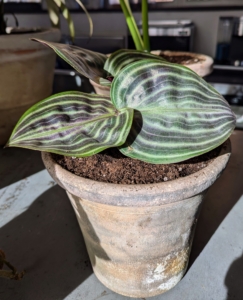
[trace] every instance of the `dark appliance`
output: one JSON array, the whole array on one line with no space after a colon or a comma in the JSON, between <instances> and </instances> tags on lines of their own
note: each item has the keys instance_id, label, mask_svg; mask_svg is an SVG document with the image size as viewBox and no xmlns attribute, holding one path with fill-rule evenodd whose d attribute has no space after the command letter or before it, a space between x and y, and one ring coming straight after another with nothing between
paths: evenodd
<instances>
[{"instance_id":1,"label":"dark appliance","mask_svg":"<svg viewBox=\"0 0 243 300\"><path fill-rule=\"evenodd\" d=\"M222 94L227 101L231 107L236 116L236 128L243 129L243 67L236 67L228 65L229 66L223 65L214 65L214 71L209 75L203 78L208 82L221 94Z\"/></svg>"},{"instance_id":2,"label":"dark appliance","mask_svg":"<svg viewBox=\"0 0 243 300\"><path fill-rule=\"evenodd\" d=\"M192 51L193 40L193 36L195 25L189 20L170 20L166 21L149 21L149 30L150 42L151 50L163 50L184 51ZM135 48L132 38L129 34L128 36L128 48L133 49ZM137 24L141 34L142 34L142 23L140 22Z\"/></svg>"},{"instance_id":3,"label":"dark appliance","mask_svg":"<svg viewBox=\"0 0 243 300\"><path fill-rule=\"evenodd\" d=\"M230 50L229 55L229 59L231 64L237 66L243 66L243 17L239 17L241 18L235 18L234 22L233 33L232 37L231 38Z\"/></svg>"},{"instance_id":4,"label":"dark appliance","mask_svg":"<svg viewBox=\"0 0 243 300\"><path fill-rule=\"evenodd\" d=\"M229 57L231 40L232 36L234 23L235 17L228 16L224 16L219 18L218 28L217 37L217 43L215 59L215 63L222 64L230 64Z\"/></svg>"}]
</instances>

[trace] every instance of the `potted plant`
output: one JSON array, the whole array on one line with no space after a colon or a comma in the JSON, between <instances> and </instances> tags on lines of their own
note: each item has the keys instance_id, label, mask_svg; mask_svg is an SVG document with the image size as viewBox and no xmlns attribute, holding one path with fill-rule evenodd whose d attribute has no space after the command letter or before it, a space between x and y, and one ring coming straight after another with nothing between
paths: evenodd
<instances>
[{"instance_id":1,"label":"potted plant","mask_svg":"<svg viewBox=\"0 0 243 300\"><path fill-rule=\"evenodd\" d=\"M39 44L31 42L29 38L38 38L53 42L59 42L61 37L60 29L58 29L60 17L59 12L60 9L68 23L71 37L74 37L74 25L69 13L63 1L57 0L47 0L50 19L54 28L47 29L41 28L22 28L17 26L14 28L7 27L4 15L4 1L0 0L0 93L0 112L1 116L0 125L0 145L4 145L6 142L17 121L24 111L32 105L51 94L53 82L55 62L56 54ZM81 5L82 3L78 0Z\"/></svg>"},{"instance_id":2,"label":"potted plant","mask_svg":"<svg viewBox=\"0 0 243 300\"><path fill-rule=\"evenodd\" d=\"M104 55L75 47L41 41L53 49L79 72L91 79L103 78L104 82L110 83L110 95L90 94L79 92L66 92L54 95L34 105L19 120L6 146L19 147L42 151L42 158L48 171L58 184L66 190L74 209L83 234L94 271L99 280L113 291L131 297L147 297L160 294L172 288L183 276L187 267L195 227L203 198L207 190L220 175L226 165L230 155L230 144L228 139L235 126L235 117L225 99L199 76L188 68L140 51L119 50L108 58ZM192 161L181 163L199 155L197 159L205 168L188 176L183 176L184 165L195 164ZM169 175L174 167L183 177L170 181ZM74 167L80 163L83 164L78 168L87 173L81 177L74 174L78 171ZM168 175L161 175L161 170L169 167ZM204 153L210 156L210 160L200 157ZM113 179L115 173L119 176ZM62 165L56 161L62 161Z\"/></svg>"},{"instance_id":3,"label":"potted plant","mask_svg":"<svg viewBox=\"0 0 243 300\"><path fill-rule=\"evenodd\" d=\"M125 17L128 28L133 40L136 49L143 51L150 52L149 26L148 25L149 21L148 14L148 4L147 0L141 0L142 20L142 36L139 30L135 20L128 0L119 0L123 12ZM165 58L169 61L179 63L186 66L196 72L199 76L203 77L211 73L213 69L213 59L207 55L195 53L178 51L169 51L170 49L166 51L162 51L158 49L157 51L152 51L153 54L159 55Z\"/></svg>"}]
</instances>

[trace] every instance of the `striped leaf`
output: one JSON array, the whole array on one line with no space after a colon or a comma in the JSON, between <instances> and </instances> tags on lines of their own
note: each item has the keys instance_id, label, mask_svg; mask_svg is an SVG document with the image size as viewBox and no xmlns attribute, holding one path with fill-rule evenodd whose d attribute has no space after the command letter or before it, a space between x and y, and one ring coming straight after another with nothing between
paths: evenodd
<instances>
[{"instance_id":1,"label":"striped leaf","mask_svg":"<svg viewBox=\"0 0 243 300\"><path fill-rule=\"evenodd\" d=\"M7 146L13 146L44 151L70 156L80 157L89 156L99 152L107 148L122 145L126 139L131 127L133 116L133 109L126 108L118 111L113 105L108 97L92 94L87 94L79 92L65 92L50 97L36 104L23 115L17 124L11 136Z\"/></svg>"},{"instance_id":2,"label":"striped leaf","mask_svg":"<svg viewBox=\"0 0 243 300\"><path fill-rule=\"evenodd\" d=\"M106 79L101 77L99 80L99 84L103 86L111 87L111 81L110 81Z\"/></svg>"},{"instance_id":3,"label":"striped leaf","mask_svg":"<svg viewBox=\"0 0 243 300\"><path fill-rule=\"evenodd\" d=\"M98 82L98 77L102 77L106 78L107 74L104 69L104 65L107 58L106 55L96 52L95 52L75 46L66 44L56 43L46 41L38 39L31 39L33 40L42 43L42 44L51 48L55 51L58 56L59 56L70 65L78 72L87 78L91 79Z\"/></svg>"},{"instance_id":4,"label":"striped leaf","mask_svg":"<svg viewBox=\"0 0 243 300\"><path fill-rule=\"evenodd\" d=\"M131 63L122 69L112 82L111 93L112 102L118 109L133 108L135 112L134 119L131 131L124 145L120 147L120 151L127 156L151 163L172 163L182 161L209 151L221 144L229 137L235 126L235 117L227 103L222 96L201 78L188 68L176 64L150 59Z\"/></svg>"},{"instance_id":5,"label":"striped leaf","mask_svg":"<svg viewBox=\"0 0 243 300\"><path fill-rule=\"evenodd\" d=\"M116 76L122 68L131 63L140 60L145 59L149 59L149 58L158 60L159 61L166 61L163 57L146 52L135 50L120 49L109 56L105 63L104 68L107 72L113 76Z\"/></svg>"}]
</instances>

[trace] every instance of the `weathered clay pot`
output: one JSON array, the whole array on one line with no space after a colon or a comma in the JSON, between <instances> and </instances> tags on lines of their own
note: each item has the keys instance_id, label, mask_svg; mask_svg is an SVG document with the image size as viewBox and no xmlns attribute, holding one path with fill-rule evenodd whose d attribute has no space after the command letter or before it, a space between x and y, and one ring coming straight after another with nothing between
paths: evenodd
<instances>
[{"instance_id":1,"label":"weathered clay pot","mask_svg":"<svg viewBox=\"0 0 243 300\"><path fill-rule=\"evenodd\" d=\"M39 43L31 41L30 38L36 38L56 42L60 40L61 35L59 29L51 29L33 33L2 35L0 37L0 117L0 146L6 143L16 123L24 112L35 103L51 95L53 82L55 62L56 55L52 50L45 47Z\"/></svg>"},{"instance_id":2,"label":"weathered clay pot","mask_svg":"<svg viewBox=\"0 0 243 300\"><path fill-rule=\"evenodd\" d=\"M89 80L94 89L97 94L101 95L110 96L110 87L107 86L103 86L96 82L90 79L91 80Z\"/></svg>"},{"instance_id":3,"label":"weathered clay pot","mask_svg":"<svg viewBox=\"0 0 243 300\"><path fill-rule=\"evenodd\" d=\"M165 55L165 56L174 58L175 57L190 57L190 63L180 63L183 65L189 68L199 75L201 77L203 77L210 74L213 70L213 59L209 56L202 54L190 52L175 51L171 51L167 50L168 51L161 51L159 50L150 52L156 55Z\"/></svg>"},{"instance_id":4,"label":"weathered clay pot","mask_svg":"<svg viewBox=\"0 0 243 300\"><path fill-rule=\"evenodd\" d=\"M158 55L162 54L163 55L175 57L178 56L188 56L194 60L194 62L189 64L181 64L189 68L199 75L201 77L203 77L210 74L213 70L213 59L207 55L189 52L173 51L162 51L158 50L156 51L151 51L152 54ZM103 86L98 83L93 81L94 80L89 80L92 85L94 89L97 94L109 96L110 94L110 88L106 86Z\"/></svg>"},{"instance_id":5,"label":"weathered clay pot","mask_svg":"<svg viewBox=\"0 0 243 300\"><path fill-rule=\"evenodd\" d=\"M176 285L181 279L185 273L191 248L194 231L198 217L201 204L207 190L221 174L227 163L230 156L230 142L228 141L223 145L220 155L210 164L200 171L187 177L163 183L139 185L122 185L97 182L77 176L63 169L53 160L51 155L47 153L42 153L42 157L47 170L56 182L67 191L75 212L83 234L94 272L100 281L110 289L120 294L131 297L148 297L164 293Z\"/></svg>"}]
</instances>

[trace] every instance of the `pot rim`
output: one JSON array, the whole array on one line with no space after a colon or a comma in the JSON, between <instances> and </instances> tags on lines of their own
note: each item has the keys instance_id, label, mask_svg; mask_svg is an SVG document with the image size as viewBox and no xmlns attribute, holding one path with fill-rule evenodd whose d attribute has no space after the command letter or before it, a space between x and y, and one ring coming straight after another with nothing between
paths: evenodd
<instances>
[{"instance_id":1,"label":"pot rim","mask_svg":"<svg viewBox=\"0 0 243 300\"><path fill-rule=\"evenodd\" d=\"M31 38L41 39L44 40L52 42L59 42L61 38L61 31L57 28L41 28L42 30L38 32L28 33L15 34L11 34L1 35L0 38L0 51L7 51L29 49L41 49L48 50L50 49L46 47L39 43L32 41Z\"/></svg>"},{"instance_id":2,"label":"pot rim","mask_svg":"<svg viewBox=\"0 0 243 300\"><path fill-rule=\"evenodd\" d=\"M189 56L205 60L207 60L209 64L214 62L212 58L212 57L209 56L201 53L181 51L162 50L161 50L154 50L150 52L153 54L159 55L161 53L165 55L179 56L182 55ZM198 63L199 62L195 63L198 64ZM192 64L194 64L193 62ZM189 65L191 65L190 63Z\"/></svg>"},{"instance_id":3,"label":"pot rim","mask_svg":"<svg viewBox=\"0 0 243 300\"><path fill-rule=\"evenodd\" d=\"M95 202L117 206L155 206L167 204L183 200L183 199L191 197L204 191L211 186L220 175L225 168L231 154L231 144L229 139L223 143L220 153L207 167L195 173L188 176L170 181L150 184L141 184L131 185L108 183L100 182L80 177L64 169L54 161L50 153L46 152L42 152L42 158L45 166L52 177L59 185L69 192L81 198Z\"/></svg>"},{"instance_id":4,"label":"pot rim","mask_svg":"<svg viewBox=\"0 0 243 300\"><path fill-rule=\"evenodd\" d=\"M182 55L191 56L192 58L196 58L201 59L204 61L187 64L181 64L181 65L186 67L189 68L195 72L201 77L203 77L210 74L213 70L213 65L214 61L213 58L207 55L199 53L191 52L180 51L176 51L164 50L166 51L160 50L155 50L150 52L156 55L160 55L160 53L170 56L170 55L174 56L178 56Z\"/></svg>"}]
</instances>

